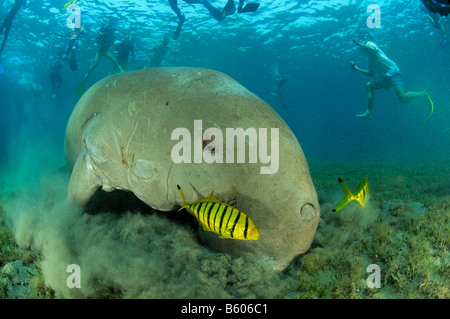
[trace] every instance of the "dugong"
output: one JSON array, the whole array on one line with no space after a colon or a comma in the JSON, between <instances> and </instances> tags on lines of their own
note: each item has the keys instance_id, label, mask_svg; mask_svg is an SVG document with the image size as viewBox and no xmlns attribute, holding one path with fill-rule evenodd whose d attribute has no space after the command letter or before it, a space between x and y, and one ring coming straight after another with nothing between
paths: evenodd
<instances>
[{"instance_id":1,"label":"dugong","mask_svg":"<svg viewBox=\"0 0 450 319\"><path fill-rule=\"evenodd\" d=\"M304 154L295 136L278 114L265 102L227 75L210 69L190 68L152 68L113 75L99 81L82 96L73 111L67 125L65 139L66 162L72 170L68 188L68 199L79 206L85 205L99 187L108 192L116 189L133 192L143 202L159 211L174 211L184 204L176 185L182 188L188 202L206 198L210 193L240 210L253 220L259 231L259 239L253 241L219 238L216 233L199 230L202 241L214 249L234 255L249 253L269 264L277 271L284 270L291 260L309 249L320 218L320 208ZM238 133L233 139L226 134L233 131ZM271 162L268 161L267 153L271 155Z\"/></svg>"}]
</instances>

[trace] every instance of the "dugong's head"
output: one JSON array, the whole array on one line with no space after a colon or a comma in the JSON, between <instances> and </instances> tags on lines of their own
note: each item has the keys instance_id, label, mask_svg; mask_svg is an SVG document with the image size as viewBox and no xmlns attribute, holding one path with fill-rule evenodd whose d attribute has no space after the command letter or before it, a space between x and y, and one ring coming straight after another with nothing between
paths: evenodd
<instances>
[{"instance_id":1,"label":"dugong's head","mask_svg":"<svg viewBox=\"0 0 450 319\"><path fill-rule=\"evenodd\" d=\"M286 124L270 106L228 76L214 70L186 68L156 68L114 75L98 82L84 94L73 111L66 130L65 151L67 164L73 168L68 191L69 199L79 205L85 205L100 186L106 191L117 189L131 191L144 202L155 209L165 211L174 210L183 204L177 185L181 186L188 202L206 198L210 193L248 215L255 223L260 235L257 241L249 241L219 238L217 234L199 230L204 242L215 248L232 254L249 253L268 262L277 270L283 270L292 259L309 249L319 220L320 209L305 157L295 136Z\"/></svg>"}]
</instances>

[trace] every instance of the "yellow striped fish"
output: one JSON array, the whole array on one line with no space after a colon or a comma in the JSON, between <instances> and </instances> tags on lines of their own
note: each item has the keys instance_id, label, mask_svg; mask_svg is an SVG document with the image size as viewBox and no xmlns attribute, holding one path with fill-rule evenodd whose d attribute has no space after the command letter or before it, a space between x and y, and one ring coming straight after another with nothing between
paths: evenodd
<instances>
[{"instance_id":1,"label":"yellow striped fish","mask_svg":"<svg viewBox=\"0 0 450 319\"><path fill-rule=\"evenodd\" d=\"M189 208L195 215L202 225L204 230L213 232L218 234L220 238L227 238L245 240L258 240L259 236L259 232L254 223L249 217L234 207L219 201L211 194L205 199L195 201L190 204L186 202L185 197L179 185L177 186L185 205L178 210Z\"/></svg>"}]
</instances>

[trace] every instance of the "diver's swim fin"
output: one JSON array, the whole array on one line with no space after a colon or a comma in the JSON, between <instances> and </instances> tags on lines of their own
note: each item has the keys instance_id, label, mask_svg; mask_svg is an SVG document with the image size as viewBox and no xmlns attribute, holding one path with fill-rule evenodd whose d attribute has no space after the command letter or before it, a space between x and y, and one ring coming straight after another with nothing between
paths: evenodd
<instances>
[{"instance_id":1,"label":"diver's swim fin","mask_svg":"<svg viewBox=\"0 0 450 319\"><path fill-rule=\"evenodd\" d=\"M71 0L69 1L65 4L63 6L63 10L67 11L67 9L70 5L74 4L79 0Z\"/></svg>"},{"instance_id":2,"label":"diver's swim fin","mask_svg":"<svg viewBox=\"0 0 450 319\"><path fill-rule=\"evenodd\" d=\"M423 89L423 91L426 95L429 106L430 111L428 116L424 122L424 124L427 123L430 119L434 112L434 104L429 95L425 89Z\"/></svg>"},{"instance_id":3,"label":"diver's swim fin","mask_svg":"<svg viewBox=\"0 0 450 319\"><path fill-rule=\"evenodd\" d=\"M225 17L234 14L236 11L236 7L234 1L235 0L228 0L228 1L223 10L223 14Z\"/></svg>"},{"instance_id":4,"label":"diver's swim fin","mask_svg":"<svg viewBox=\"0 0 450 319\"><path fill-rule=\"evenodd\" d=\"M80 84L77 89L77 94L78 96L82 96L84 93L86 89L86 86L87 80L85 77L82 82Z\"/></svg>"},{"instance_id":5,"label":"diver's swim fin","mask_svg":"<svg viewBox=\"0 0 450 319\"><path fill-rule=\"evenodd\" d=\"M76 71L78 69L77 64L77 63L76 59L72 57L72 59L71 57L68 61L71 71Z\"/></svg>"},{"instance_id":6,"label":"diver's swim fin","mask_svg":"<svg viewBox=\"0 0 450 319\"><path fill-rule=\"evenodd\" d=\"M257 10L259 8L260 4L261 3L249 3L245 5L243 9L237 11L240 13L253 12Z\"/></svg>"}]
</instances>

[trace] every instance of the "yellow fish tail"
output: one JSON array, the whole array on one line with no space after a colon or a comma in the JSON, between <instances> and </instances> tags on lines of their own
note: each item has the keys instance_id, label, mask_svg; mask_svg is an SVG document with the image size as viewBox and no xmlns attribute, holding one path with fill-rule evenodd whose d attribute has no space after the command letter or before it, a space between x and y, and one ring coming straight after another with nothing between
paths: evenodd
<instances>
[{"instance_id":1,"label":"yellow fish tail","mask_svg":"<svg viewBox=\"0 0 450 319\"><path fill-rule=\"evenodd\" d=\"M341 178L338 178L338 182L339 182L344 193L344 197L341 201L332 211L333 212L338 211L344 207L353 200L357 201L364 208L370 196L370 186L368 180L368 176L359 182L358 186L356 191L357 195L353 195L349 188Z\"/></svg>"},{"instance_id":2,"label":"yellow fish tail","mask_svg":"<svg viewBox=\"0 0 450 319\"><path fill-rule=\"evenodd\" d=\"M333 212L334 212L338 211L344 207L350 202L354 199L354 196L344 181L340 178L338 178L338 182L339 182L342 189L344 193L344 197L341 201L332 211Z\"/></svg>"},{"instance_id":3,"label":"yellow fish tail","mask_svg":"<svg viewBox=\"0 0 450 319\"><path fill-rule=\"evenodd\" d=\"M184 208L189 207L189 205L186 200L184 194L181 189L179 185L177 185L177 187L180 193L184 203L184 206L183 207L178 210L180 210Z\"/></svg>"},{"instance_id":4,"label":"yellow fish tail","mask_svg":"<svg viewBox=\"0 0 450 319\"><path fill-rule=\"evenodd\" d=\"M368 174L367 177L359 182L356 192L358 194L355 196L355 200L363 207L365 207L366 202L367 203L370 193L370 186L368 182Z\"/></svg>"}]
</instances>

